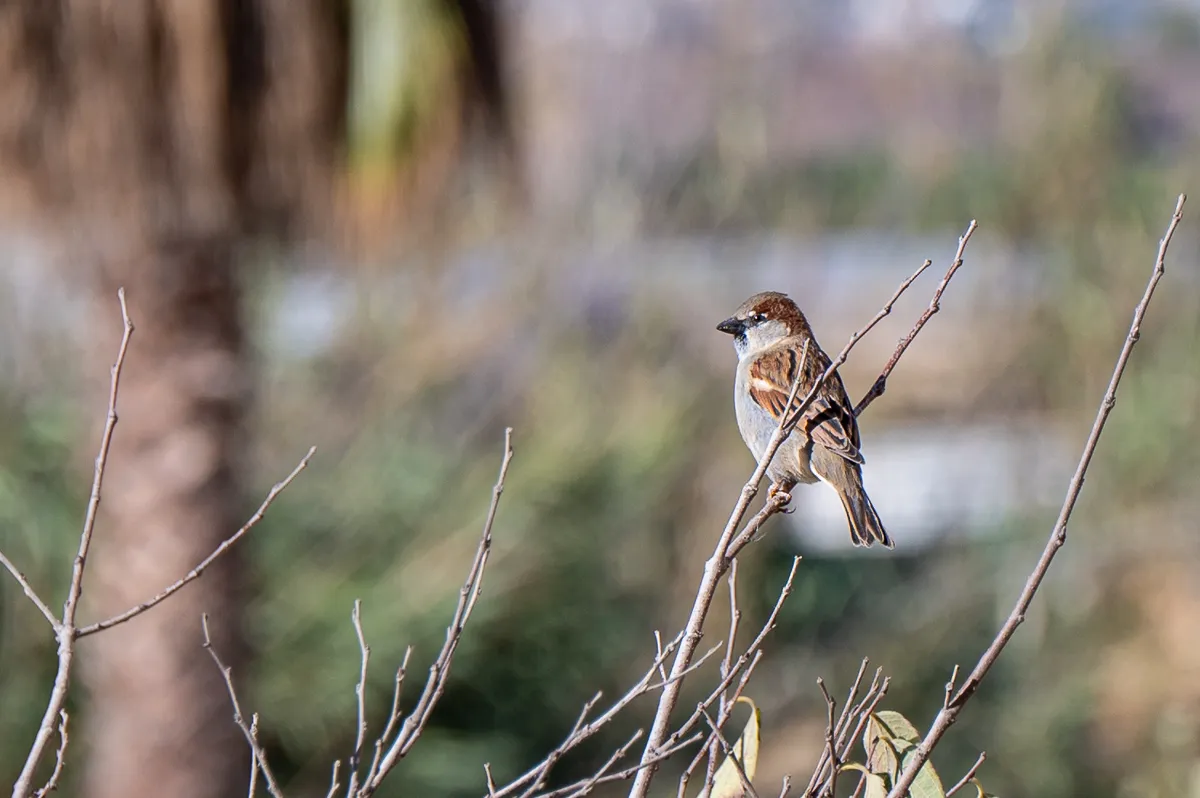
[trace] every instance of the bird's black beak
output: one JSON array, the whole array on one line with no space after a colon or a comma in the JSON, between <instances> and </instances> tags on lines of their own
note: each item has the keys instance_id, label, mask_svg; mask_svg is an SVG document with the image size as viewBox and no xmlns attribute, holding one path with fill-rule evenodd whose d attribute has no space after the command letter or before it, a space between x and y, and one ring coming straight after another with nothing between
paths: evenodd
<instances>
[{"instance_id":1,"label":"bird's black beak","mask_svg":"<svg viewBox=\"0 0 1200 798\"><path fill-rule=\"evenodd\" d=\"M730 317L716 326L716 330L735 336L739 335L744 331L745 323L735 318Z\"/></svg>"}]
</instances>

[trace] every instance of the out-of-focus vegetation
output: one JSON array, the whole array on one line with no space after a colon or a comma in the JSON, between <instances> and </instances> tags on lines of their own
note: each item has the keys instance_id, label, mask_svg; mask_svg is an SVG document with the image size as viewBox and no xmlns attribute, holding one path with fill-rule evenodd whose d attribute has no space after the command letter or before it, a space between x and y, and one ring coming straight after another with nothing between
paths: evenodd
<instances>
[{"instance_id":1,"label":"out-of-focus vegetation","mask_svg":"<svg viewBox=\"0 0 1200 798\"><path fill-rule=\"evenodd\" d=\"M677 153L637 179L597 179L584 194L596 203L561 224L509 220L471 198L472 177L440 199L438 224L351 264L300 267L296 251L254 247L250 310L261 371L256 402L254 475L261 493L313 443L318 458L247 541L254 587L245 622L256 656L243 699L257 712L275 770L296 795L324 793L330 761L351 751L359 654L348 614L359 597L374 667L368 698L378 720L390 703L391 673L411 642L417 675L437 651L486 508L506 426L513 426L516 453L496 528L496 553L444 699L422 741L389 782L384 795L480 796L485 761L502 782L546 754L594 691L621 692L651 659L654 629L671 635L682 623L704 558L752 465L736 432L728 395L734 356L712 328L729 302L768 286L800 296L830 276L807 274L764 287L737 262L704 274L690 268L686 246L645 270L605 270L614 246L693 235L698 248L779 236L804 240L852 230L941 236L945 252L971 217L991 239L1032 258L1038 286L1015 315L987 319L1003 359L947 348L943 369L967 372L976 392L906 407L904 383L927 378L905 360L863 424L869 482L872 434L929 421L948 430L990 420L1031 417L1074 448L1084 437L1176 193L1198 184L1197 129L1161 102L1163 84L1200 79L1195 22L1189 15L1150 33L1134 55L1068 20L1037 17L1023 46L996 57L946 45L936 56L945 103L986 120L981 133L923 141L903 106L888 111L895 124L858 145L754 160L722 139ZM1183 796L1198 790L1200 719L1196 514L1200 316L1194 225L1178 236L1157 313L1152 315L1089 478L1068 544L1024 628L935 757L943 782L952 784L985 748L984 784L1000 796ZM826 712L814 678L843 693L864 654L893 676L888 702L920 728L932 718L953 664L970 665L1007 612L1052 523L1054 507L1015 505L983 535L953 528L932 547L898 546L887 558L803 550L803 520L780 523L751 551L740 576L747 629L769 611L798 544L806 558L750 693L763 712L759 777L807 776L821 746ZM38 586L60 601L88 475L80 444L102 407L70 403L78 361L68 345L41 334L4 357L54 365L16 368L0 388L0 544ZM16 772L52 679L53 641L17 588L0 587L0 774ZM382 121L361 120L355 170L402 153L429 96L420 94ZM555 770L561 780L586 774L649 716L641 705ZM918 264L899 262L853 301L871 307ZM899 76L927 57L919 48L884 59ZM875 363L856 363L852 394L866 389ZM333 314L328 334L304 345L321 312ZM989 309L958 307L960 325ZM708 627L715 643L726 627L717 616ZM667 766L656 791L674 794ZM952 286L943 304L963 301Z\"/></svg>"}]
</instances>

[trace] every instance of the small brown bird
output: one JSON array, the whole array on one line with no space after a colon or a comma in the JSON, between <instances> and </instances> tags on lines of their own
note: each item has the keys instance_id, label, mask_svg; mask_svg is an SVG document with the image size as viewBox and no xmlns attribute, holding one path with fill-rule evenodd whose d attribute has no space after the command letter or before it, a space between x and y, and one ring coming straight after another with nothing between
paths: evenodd
<instances>
[{"instance_id":1,"label":"small brown bird","mask_svg":"<svg viewBox=\"0 0 1200 798\"><path fill-rule=\"evenodd\" d=\"M819 346L805 316L790 298L779 292L763 292L748 298L731 317L718 324L716 329L732 335L739 359L735 382L735 410L741 435L756 459L760 461L785 411L797 370L803 364L795 401L798 405L832 362ZM798 483L826 482L836 490L844 506L854 546L871 546L875 541L890 549L894 546L862 484L859 429L841 377L835 372L825 381L788 439L781 445L768 468L772 494L789 491Z\"/></svg>"}]
</instances>

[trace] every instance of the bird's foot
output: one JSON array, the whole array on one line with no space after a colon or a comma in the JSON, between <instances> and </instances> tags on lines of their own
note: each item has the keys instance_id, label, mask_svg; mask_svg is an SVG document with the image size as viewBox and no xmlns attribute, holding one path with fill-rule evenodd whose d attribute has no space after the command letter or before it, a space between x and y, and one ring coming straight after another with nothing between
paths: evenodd
<instances>
[{"instance_id":1,"label":"bird's foot","mask_svg":"<svg viewBox=\"0 0 1200 798\"><path fill-rule=\"evenodd\" d=\"M789 514L793 513L795 508L789 506L792 498L790 493L791 485L776 482L771 484L768 490L768 501L774 503L779 511L785 514Z\"/></svg>"}]
</instances>

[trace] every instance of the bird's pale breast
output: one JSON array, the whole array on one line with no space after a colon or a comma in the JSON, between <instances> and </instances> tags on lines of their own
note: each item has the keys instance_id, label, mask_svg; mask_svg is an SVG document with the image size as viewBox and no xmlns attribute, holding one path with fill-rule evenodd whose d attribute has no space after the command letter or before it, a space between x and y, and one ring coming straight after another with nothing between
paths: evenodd
<instances>
[{"instance_id":1,"label":"bird's pale breast","mask_svg":"<svg viewBox=\"0 0 1200 798\"><path fill-rule=\"evenodd\" d=\"M751 358L746 358L739 362L735 384L735 412L740 432L756 461L760 461L778 425L778 420L751 399L748 389L748 374ZM806 437L797 429L780 447L768 469L768 476L773 480L784 478L795 482L812 483L818 480L809 468L809 454Z\"/></svg>"}]
</instances>

